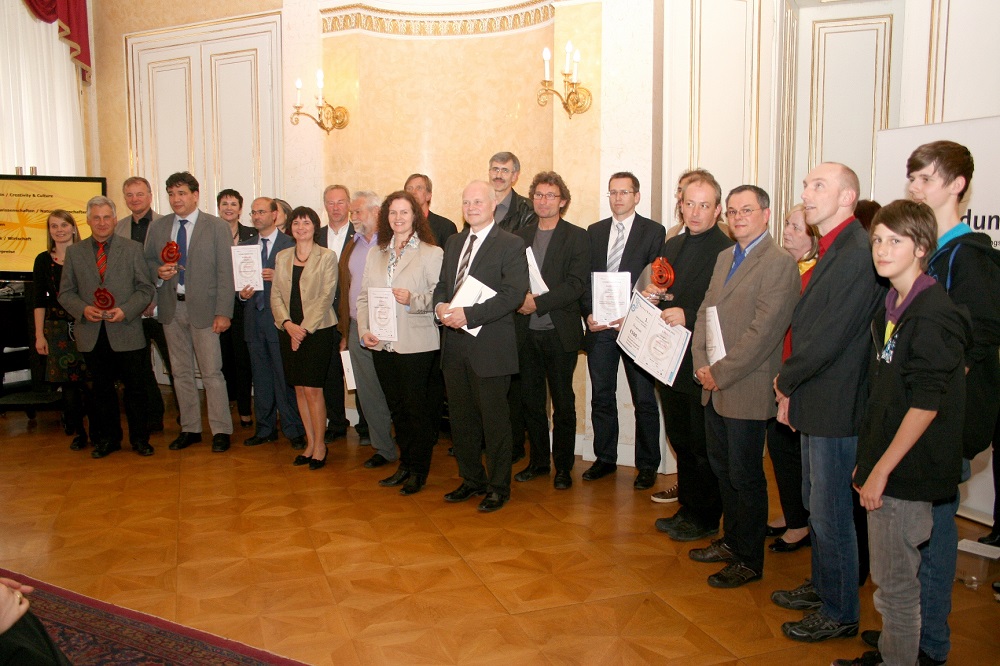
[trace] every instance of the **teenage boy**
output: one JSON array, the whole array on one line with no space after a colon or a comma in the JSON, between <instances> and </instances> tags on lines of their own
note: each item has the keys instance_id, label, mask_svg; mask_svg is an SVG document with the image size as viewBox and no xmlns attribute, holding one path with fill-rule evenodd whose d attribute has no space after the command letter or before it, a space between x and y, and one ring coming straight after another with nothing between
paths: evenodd
<instances>
[{"instance_id":1,"label":"teenage boy","mask_svg":"<svg viewBox=\"0 0 1000 666\"><path fill-rule=\"evenodd\" d=\"M933 210L921 203L898 200L880 210L874 218L871 234L873 260L878 274L892 283L882 312L872 322L876 348L870 373L871 391L860 435L854 482L863 507L867 509L872 579L878 587L873 603L884 620L877 650L852 661L838 659L834 664L917 664L921 625L920 546L932 536L932 503L953 497L962 475L962 432L965 410L965 348L973 338L968 314L950 299L944 287L924 272L936 245L937 229Z\"/></svg>"}]
</instances>

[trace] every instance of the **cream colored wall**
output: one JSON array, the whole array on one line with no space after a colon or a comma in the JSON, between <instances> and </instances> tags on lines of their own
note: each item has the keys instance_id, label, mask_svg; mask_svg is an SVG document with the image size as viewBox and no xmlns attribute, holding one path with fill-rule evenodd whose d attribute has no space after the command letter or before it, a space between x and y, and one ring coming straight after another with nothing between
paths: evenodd
<instances>
[{"instance_id":1,"label":"cream colored wall","mask_svg":"<svg viewBox=\"0 0 1000 666\"><path fill-rule=\"evenodd\" d=\"M409 39L356 31L324 38L323 65L332 102L349 108L351 117L349 126L325 139L323 169L326 183L343 183L353 190L370 188L383 195L402 188L409 173L429 174L435 186L432 209L461 225L461 191L470 180L487 178L489 156L505 149L518 155L523 170L517 189L524 193L534 173L551 167L553 151L553 112L534 103L534 92L541 77L541 50L551 43L552 25L528 31L467 39ZM316 132L316 128L303 125L302 131Z\"/></svg>"},{"instance_id":2,"label":"cream colored wall","mask_svg":"<svg viewBox=\"0 0 1000 666\"><path fill-rule=\"evenodd\" d=\"M92 0L93 50L94 70L93 85L85 90L86 120L91 124L96 120L97 133L88 132L88 163L92 171L89 175L99 175L107 178L109 195L124 209L120 186L124 179L133 174L133 158L129 149L129 128L126 72L125 34L227 18L282 8L282 0L215 0L197 3L165 3L158 0Z\"/></svg>"}]
</instances>

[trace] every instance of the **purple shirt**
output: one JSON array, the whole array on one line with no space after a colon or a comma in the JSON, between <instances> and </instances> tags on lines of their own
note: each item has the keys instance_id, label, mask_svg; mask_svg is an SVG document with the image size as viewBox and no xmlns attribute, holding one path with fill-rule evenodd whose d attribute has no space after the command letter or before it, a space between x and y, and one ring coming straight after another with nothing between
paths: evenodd
<instances>
[{"instance_id":1,"label":"purple shirt","mask_svg":"<svg viewBox=\"0 0 1000 666\"><path fill-rule=\"evenodd\" d=\"M356 246L349 257L348 266L351 277L349 292L349 312L352 319L357 319L357 300L360 293L363 273L369 250L377 245L377 233L373 233L370 242L366 240L363 234L356 232L352 239Z\"/></svg>"}]
</instances>

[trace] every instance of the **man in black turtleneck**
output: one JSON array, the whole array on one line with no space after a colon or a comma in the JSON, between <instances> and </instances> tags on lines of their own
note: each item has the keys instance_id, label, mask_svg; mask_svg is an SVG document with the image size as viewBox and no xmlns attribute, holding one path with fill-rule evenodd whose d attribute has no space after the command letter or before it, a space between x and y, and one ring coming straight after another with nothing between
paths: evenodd
<instances>
[{"instance_id":1,"label":"man in black turtleneck","mask_svg":"<svg viewBox=\"0 0 1000 666\"><path fill-rule=\"evenodd\" d=\"M704 409L701 403L701 388L694 379L690 346L685 354L673 387L658 382L666 434L676 455L678 479L677 496L682 508L672 517L658 519L655 527L676 541L692 541L718 534L722 505L718 481L711 468L707 454ZM734 244L717 226L721 211L721 188L712 175L706 172L698 174L686 183L681 204L683 219L687 232L667 240L660 253L674 267L675 281L665 292L650 284L643 293L660 295L661 316L665 322L693 330L698 311L710 283L714 266L720 252Z\"/></svg>"}]
</instances>

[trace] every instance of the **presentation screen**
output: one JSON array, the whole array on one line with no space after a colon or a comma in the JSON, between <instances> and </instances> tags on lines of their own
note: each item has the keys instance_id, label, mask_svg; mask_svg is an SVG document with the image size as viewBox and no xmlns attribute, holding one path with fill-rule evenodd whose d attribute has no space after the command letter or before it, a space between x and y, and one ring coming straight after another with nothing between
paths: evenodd
<instances>
[{"instance_id":1,"label":"presentation screen","mask_svg":"<svg viewBox=\"0 0 1000 666\"><path fill-rule=\"evenodd\" d=\"M52 210L61 209L71 212L83 237L89 237L91 231L86 223L86 203L92 197L106 194L106 178L26 176L0 175L0 280L18 280L31 279L35 257L46 250L48 216Z\"/></svg>"}]
</instances>

